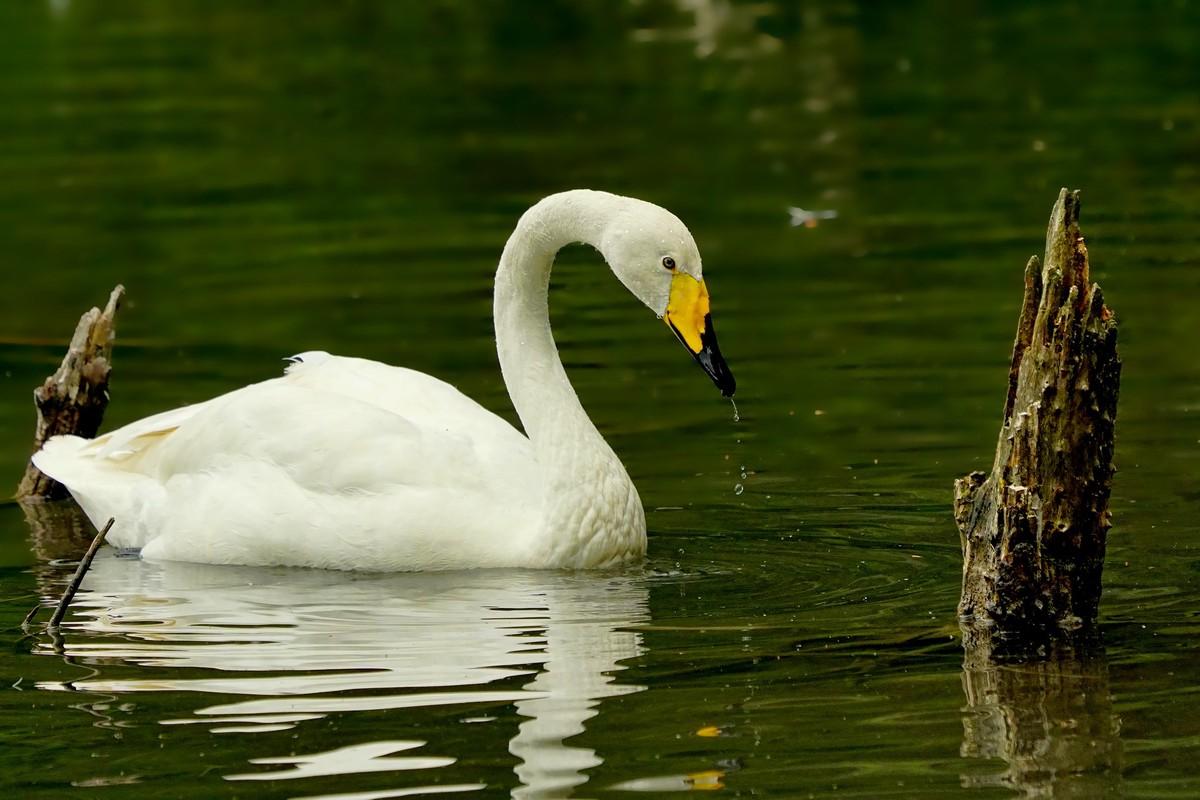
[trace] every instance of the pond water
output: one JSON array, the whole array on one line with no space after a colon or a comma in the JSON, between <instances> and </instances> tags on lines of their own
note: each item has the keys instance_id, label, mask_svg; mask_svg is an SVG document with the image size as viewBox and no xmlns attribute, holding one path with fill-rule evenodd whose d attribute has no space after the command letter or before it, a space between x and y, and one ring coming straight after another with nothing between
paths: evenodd
<instances>
[{"instance_id":1,"label":"pond water","mask_svg":"<svg viewBox=\"0 0 1200 800\"><path fill-rule=\"evenodd\" d=\"M53 370L79 313L125 283L108 426L277 374L284 355L316 348L408 365L443 377L511 419L491 340L490 277L508 231L526 205L557 189L586 185L641 196L676 210L700 241L724 351L738 379L740 421L671 338L583 248L563 253L550 299L561 353L585 406L627 465L647 506L651 548L644 566L597 574L500 571L427 575L364 575L147 563L102 553L59 636L21 634L24 613L60 593L87 536L66 508L50 520L0 505L0 621L10 644L0 656L0 785L8 797L619 797L697 791L772 797L1195 797L1200 795L1200 363L1194 347L1200 324L1200 10L1193 4L728 3L721 0L523 3L248 3L32 1L0 7L0 475L15 485L29 448L32 388ZM965 659L955 614L961 559L949 503L952 479L991 461L1026 258L1040 249L1049 209L1061 185L1081 188L1094 273L1120 319L1124 368L1106 586L1097 642L1041 662L988 665Z\"/></svg>"}]
</instances>

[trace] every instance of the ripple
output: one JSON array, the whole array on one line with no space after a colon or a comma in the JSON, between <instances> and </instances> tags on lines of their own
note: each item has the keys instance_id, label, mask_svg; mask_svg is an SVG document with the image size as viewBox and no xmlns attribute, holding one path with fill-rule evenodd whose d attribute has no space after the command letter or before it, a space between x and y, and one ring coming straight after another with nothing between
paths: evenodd
<instances>
[{"instance_id":1,"label":"ripple","mask_svg":"<svg viewBox=\"0 0 1200 800\"><path fill-rule=\"evenodd\" d=\"M250 763L262 765L291 765L291 769L227 775L225 780L242 781L286 780L324 776L400 770L429 769L453 764L456 759L443 757L393 757L392 754L419 748L427 743L422 741L379 741L339 748L324 752L301 756L268 757L250 759Z\"/></svg>"},{"instance_id":2,"label":"ripple","mask_svg":"<svg viewBox=\"0 0 1200 800\"><path fill-rule=\"evenodd\" d=\"M306 795L296 800L383 800L391 798L440 794L449 794L479 791L487 788L486 784L459 784L457 785L437 785L386 790L314 795Z\"/></svg>"},{"instance_id":3,"label":"ripple","mask_svg":"<svg viewBox=\"0 0 1200 800\"><path fill-rule=\"evenodd\" d=\"M353 575L303 570L234 568L120 559L104 554L93 563L60 642L38 642L34 652L94 665L82 679L37 682L41 690L129 698L140 695L223 698L217 702L201 701L182 717L176 708L157 719L169 740L199 725L221 738L251 735L264 738L331 720L342 729L361 714L399 710L507 707L523 720L508 743L521 793L545 797L587 781L586 771L604 760L589 748L569 745L565 741L583 731L603 700L644 690L643 686L617 681L623 662L643 654L639 628L648 618L648 580L640 575L582 575L519 571L391 575ZM428 745L423 739L368 739L328 750L295 754L291 743L284 754L251 757L247 763L280 769L229 773L230 781L309 780L333 775L451 768L468 752L428 755L409 753ZM403 797L417 789L403 788L321 797ZM445 782L440 792L475 792L482 784ZM472 711L467 718L489 723L498 716ZM454 736L445 746L462 747Z\"/></svg>"}]
</instances>

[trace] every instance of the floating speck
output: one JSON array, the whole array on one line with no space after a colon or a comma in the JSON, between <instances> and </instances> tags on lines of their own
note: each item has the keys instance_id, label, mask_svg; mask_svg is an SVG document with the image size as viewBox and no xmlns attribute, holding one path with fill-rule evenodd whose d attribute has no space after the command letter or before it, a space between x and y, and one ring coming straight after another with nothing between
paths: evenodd
<instances>
[{"instance_id":1,"label":"floating speck","mask_svg":"<svg viewBox=\"0 0 1200 800\"><path fill-rule=\"evenodd\" d=\"M838 213L835 209L823 209L811 210L798 207L788 207L787 211L790 217L790 226L797 227L815 228L823 220L837 219Z\"/></svg>"}]
</instances>

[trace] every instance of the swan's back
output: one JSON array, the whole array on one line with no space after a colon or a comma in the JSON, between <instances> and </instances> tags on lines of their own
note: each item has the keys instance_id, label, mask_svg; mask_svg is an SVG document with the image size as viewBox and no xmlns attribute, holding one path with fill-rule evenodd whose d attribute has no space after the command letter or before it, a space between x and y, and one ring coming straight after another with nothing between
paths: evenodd
<instances>
[{"instance_id":1,"label":"swan's back","mask_svg":"<svg viewBox=\"0 0 1200 800\"><path fill-rule=\"evenodd\" d=\"M115 546L142 548L144 556L215 563L278 564L349 569L396 570L527 564L539 530L542 486L528 438L445 382L415 371L364 360L308 352L281 377L239 389L209 401L149 417L91 441L72 437L54 437L34 458L37 467L66 485L94 523L117 519L108 539Z\"/></svg>"}]
</instances>

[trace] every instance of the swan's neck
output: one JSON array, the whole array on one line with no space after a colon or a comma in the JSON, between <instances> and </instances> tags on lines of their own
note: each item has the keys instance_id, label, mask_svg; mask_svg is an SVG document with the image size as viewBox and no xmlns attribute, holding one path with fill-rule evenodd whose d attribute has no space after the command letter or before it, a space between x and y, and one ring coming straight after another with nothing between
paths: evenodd
<instances>
[{"instance_id":1,"label":"swan's neck","mask_svg":"<svg viewBox=\"0 0 1200 800\"><path fill-rule=\"evenodd\" d=\"M552 195L532 207L522 217L503 250L496 277L494 313L499 360L506 387L534 449L545 482L547 533L559 548L568 548L595 555L625 544L607 540L623 534L617 529L631 517L630 503L634 503L639 523L633 526L631 547L644 547L644 520L639 500L625 470L588 417L566 375L551 332L548 307L549 276L556 253L567 244L581 242L597 247L622 198L600 192L581 190Z\"/></svg>"}]
</instances>

